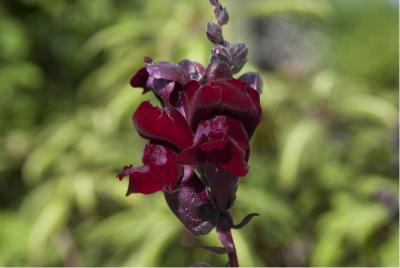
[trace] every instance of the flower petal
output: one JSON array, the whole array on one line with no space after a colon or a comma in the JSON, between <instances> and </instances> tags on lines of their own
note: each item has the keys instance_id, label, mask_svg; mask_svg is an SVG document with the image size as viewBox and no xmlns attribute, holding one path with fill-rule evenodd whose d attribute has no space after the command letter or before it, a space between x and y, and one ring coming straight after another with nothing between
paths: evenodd
<instances>
[{"instance_id":1,"label":"flower petal","mask_svg":"<svg viewBox=\"0 0 400 268\"><path fill-rule=\"evenodd\" d=\"M131 77L130 84L132 87L140 87L144 89L143 93L147 92L148 91L152 89L148 87L147 86L147 81L149 77L149 75L145 67L144 67L140 69Z\"/></svg>"},{"instance_id":2,"label":"flower petal","mask_svg":"<svg viewBox=\"0 0 400 268\"><path fill-rule=\"evenodd\" d=\"M236 198L236 194L235 196L238 181L238 177L233 175L222 168L216 165L212 164L206 164L201 166L202 172L207 183L210 188L210 196L213 200L218 209L223 211L229 209L233 205Z\"/></svg>"},{"instance_id":3,"label":"flower petal","mask_svg":"<svg viewBox=\"0 0 400 268\"><path fill-rule=\"evenodd\" d=\"M247 131L250 138L261 119L261 108L259 102L259 96L254 95L254 93L259 94L252 89L244 90L244 83L238 80L214 80L199 88L194 94L187 112L187 118L192 129L195 129L201 120L210 118L212 115L223 114L228 115L240 121Z\"/></svg>"},{"instance_id":4,"label":"flower petal","mask_svg":"<svg viewBox=\"0 0 400 268\"><path fill-rule=\"evenodd\" d=\"M206 119L217 112L220 106L222 99L222 93L220 87L213 87L206 85L200 87L192 96L189 100L187 104L187 119L192 129L196 129L197 125L202 119Z\"/></svg>"},{"instance_id":5,"label":"flower petal","mask_svg":"<svg viewBox=\"0 0 400 268\"><path fill-rule=\"evenodd\" d=\"M248 172L249 168L246 160L242 153L242 152L238 146L233 143L231 139L230 138L229 146L227 146L225 150L218 152L217 157L217 161L220 167L221 167L225 170L236 176L242 177L246 175Z\"/></svg>"},{"instance_id":6,"label":"flower petal","mask_svg":"<svg viewBox=\"0 0 400 268\"><path fill-rule=\"evenodd\" d=\"M147 144L143 152L143 166L139 167L125 166L121 172L117 176L121 181L125 176L129 176L129 184L127 194L135 193L150 194L164 189L165 188L172 191L176 186L177 183L182 176L183 171L181 165L178 165L175 152L162 145Z\"/></svg>"},{"instance_id":7,"label":"flower petal","mask_svg":"<svg viewBox=\"0 0 400 268\"><path fill-rule=\"evenodd\" d=\"M196 92L201 86L201 85L198 81L194 80L192 80L185 84L183 88L183 100L184 98L183 104L186 115L187 114L191 108L193 97Z\"/></svg>"},{"instance_id":8,"label":"flower petal","mask_svg":"<svg viewBox=\"0 0 400 268\"><path fill-rule=\"evenodd\" d=\"M195 133L194 142L197 143L203 135L204 136L208 137L208 141L219 139L225 135L229 136L236 144L242 151L247 161L248 160L249 150L249 138L246 131L243 126L241 122L232 118L228 116L216 116L209 120L204 120L200 122Z\"/></svg>"},{"instance_id":9,"label":"flower petal","mask_svg":"<svg viewBox=\"0 0 400 268\"><path fill-rule=\"evenodd\" d=\"M207 163L216 165L222 168L230 173L235 176L245 176L248 171L248 166L245 157L240 149L230 138L224 137L223 139L210 142L200 142L180 152L177 159L179 163L194 165L202 165Z\"/></svg>"},{"instance_id":10,"label":"flower petal","mask_svg":"<svg viewBox=\"0 0 400 268\"><path fill-rule=\"evenodd\" d=\"M162 110L157 107L152 106L150 102L146 101L141 103L133 115L133 123L139 134L151 140L157 140L167 142L180 148L185 148L191 146L192 142L192 133L184 118L176 109L172 108L166 110Z\"/></svg>"}]
</instances>

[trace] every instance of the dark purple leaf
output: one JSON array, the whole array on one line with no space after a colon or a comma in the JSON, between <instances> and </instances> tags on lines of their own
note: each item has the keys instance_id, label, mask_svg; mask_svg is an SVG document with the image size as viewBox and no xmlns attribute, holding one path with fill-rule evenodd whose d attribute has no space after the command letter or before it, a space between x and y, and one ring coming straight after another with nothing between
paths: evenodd
<instances>
[{"instance_id":1,"label":"dark purple leaf","mask_svg":"<svg viewBox=\"0 0 400 268\"><path fill-rule=\"evenodd\" d=\"M199 179L196 174L194 174L188 178L182 180L181 184L173 191L164 193L166 200L170 208L173 212L189 231L196 235L201 235L209 233L215 226L218 220L219 214L213 207L209 201L205 187ZM206 214L203 212L207 210Z\"/></svg>"},{"instance_id":2,"label":"dark purple leaf","mask_svg":"<svg viewBox=\"0 0 400 268\"><path fill-rule=\"evenodd\" d=\"M238 73L242 68L246 62L247 60L248 49L246 47L243 43L236 43L238 44L231 45L229 49L230 57L231 55L232 71L234 73Z\"/></svg>"},{"instance_id":3,"label":"dark purple leaf","mask_svg":"<svg viewBox=\"0 0 400 268\"><path fill-rule=\"evenodd\" d=\"M221 45L216 45L212 48L211 53L211 62L217 61L222 61L229 62L230 60L230 55L228 50L225 46Z\"/></svg>"},{"instance_id":4,"label":"dark purple leaf","mask_svg":"<svg viewBox=\"0 0 400 268\"><path fill-rule=\"evenodd\" d=\"M179 62L179 66L182 68L184 76L183 82L182 80L182 85L183 85L192 80L200 80L204 74L205 73L205 69L201 64L194 61L186 60L182 60L184 61Z\"/></svg>"},{"instance_id":5,"label":"dark purple leaf","mask_svg":"<svg viewBox=\"0 0 400 268\"><path fill-rule=\"evenodd\" d=\"M239 224L233 225L232 224L231 228L236 229L240 229L242 228L249 223L252 218L256 216L260 216L259 215L258 213L249 213L251 214L246 215Z\"/></svg>"},{"instance_id":6,"label":"dark purple leaf","mask_svg":"<svg viewBox=\"0 0 400 268\"><path fill-rule=\"evenodd\" d=\"M215 24L211 22L208 22L207 24L207 28L206 33L208 38L212 43L217 44L221 44L223 43L222 30L220 25L219 24Z\"/></svg>"},{"instance_id":7,"label":"dark purple leaf","mask_svg":"<svg viewBox=\"0 0 400 268\"><path fill-rule=\"evenodd\" d=\"M254 89L259 93L261 94L263 90L263 83L262 78L258 73L252 72L248 72L239 77L239 80L243 81L246 85L246 87L250 87Z\"/></svg>"},{"instance_id":8,"label":"dark purple leaf","mask_svg":"<svg viewBox=\"0 0 400 268\"><path fill-rule=\"evenodd\" d=\"M223 7L220 5L215 7L215 17L217 20L219 25L224 25L228 23L229 19L229 15L225 7Z\"/></svg>"},{"instance_id":9,"label":"dark purple leaf","mask_svg":"<svg viewBox=\"0 0 400 268\"><path fill-rule=\"evenodd\" d=\"M154 63L146 64L146 69L150 76L156 79L163 79L173 81L177 81L175 82L181 83L183 74L183 72L182 68L178 65L173 63L167 62L156 62L158 63Z\"/></svg>"},{"instance_id":10,"label":"dark purple leaf","mask_svg":"<svg viewBox=\"0 0 400 268\"><path fill-rule=\"evenodd\" d=\"M212 80L225 79L227 79L232 78L232 74L230 66L226 61L222 60L213 60L208 66L205 73L204 78L204 82Z\"/></svg>"}]
</instances>

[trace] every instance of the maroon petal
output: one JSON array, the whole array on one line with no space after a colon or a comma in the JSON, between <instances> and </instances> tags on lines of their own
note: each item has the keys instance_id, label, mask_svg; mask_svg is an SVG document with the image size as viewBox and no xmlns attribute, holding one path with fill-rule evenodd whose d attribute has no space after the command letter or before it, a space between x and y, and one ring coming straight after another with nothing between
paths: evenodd
<instances>
[{"instance_id":1,"label":"maroon petal","mask_svg":"<svg viewBox=\"0 0 400 268\"><path fill-rule=\"evenodd\" d=\"M254 89L250 87L248 87L247 90L248 94L250 95L255 106L258 112L258 118L257 125L260 122L262 113L262 109L260 103L260 96L259 92Z\"/></svg>"},{"instance_id":2,"label":"maroon petal","mask_svg":"<svg viewBox=\"0 0 400 268\"><path fill-rule=\"evenodd\" d=\"M144 93L151 89L146 85L149 77L149 73L147 71L145 67L139 69L133 76L130 81L130 85L133 87L140 87L144 89L143 93Z\"/></svg>"},{"instance_id":3,"label":"maroon petal","mask_svg":"<svg viewBox=\"0 0 400 268\"><path fill-rule=\"evenodd\" d=\"M127 194L135 193L150 194L164 189L173 190L182 175L182 167L178 164L176 159L177 155L174 151L161 145L147 144L143 152L143 156L142 160L144 165L140 167L135 168L131 166L125 166L121 172L117 176L121 181L125 176L129 176L129 184Z\"/></svg>"},{"instance_id":4,"label":"maroon petal","mask_svg":"<svg viewBox=\"0 0 400 268\"><path fill-rule=\"evenodd\" d=\"M202 143L198 146L198 148L205 152L210 152L214 150L220 150L224 149L227 145L227 139L223 138L222 139L210 142Z\"/></svg>"},{"instance_id":5,"label":"maroon petal","mask_svg":"<svg viewBox=\"0 0 400 268\"><path fill-rule=\"evenodd\" d=\"M187 111L187 118L192 129L196 129L199 122L212 116L218 114L226 114L240 121L247 131L250 138L261 119L261 108L259 102L259 97L256 91L250 88L247 90L244 89L245 84L238 80L231 79L226 81L221 80L211 81L197 90L190 101Z\"/></svg>"},{"instance_id":6,"label":"maroon petal","mask_svg":"<svg viewBox=\"0 0 400 268\"><path fill-rule=\"evenodd\" d=\"M223 99L220 108L221 111L231 115L242 122L248 133L250 138L260 121L261 117L261 110L259 102L259 95L257 100L257 96L253 96L253 94L242 89L245 89L243 88L233 86L233 83L238 83L238 80L228 80L227 83L220 82L219 85L222 89Z\"/></svg>"},{"instance_id":7,"label":"maroon petal","mask_svg":"<svg viewBox=\"0 0 400 268\"><path fill-rule=\"evenodd\" d=\"M244 156L248 161L249 149L249 138L245 129L240 121L231 118L227 116L217 116L209 120L204 120L200 122L195 133L194 142L197 143L202 136L207 136L209 141L219 139L225 135L229 136L234 143L242 150Z\"/></svg>"},{"instance_id":8,"label":"maroon petal","mask_svg":"<svg viewBox=\"0 0 400 268\"><path fill-rule=\"evenodd\" d=\"M199 179L196 174L194 174L186 179L173 191L164 193L166 200L170 208L187 229L196 235L208 234L214 227L218 220L219 214L213 206L208 198L206 188Z\"/></svg>"},{"instance_id":9,"label":"maroon petal","mask_svg":"<svg viewBox=\"0 0 400 268\"><path fill-rule=\"evenodd\" d=\"M222 100L222 91L220 87L213 87L206 85L199 88L193 95L192 99L190 99L186 105L188 106L187 111L187 119L189 123L192 127L192 129L196 129L197 125L202 119L206 119L212 115L215 115L219 108L221 104Z\"/></svg>"},{"instance_id":10,"label":"maroon petal","mask_svg":"<svg viewBox=\"0 0 400 268\"><path fill-rule=\"evenodd\" d=\"M185 113L187 114L192 104L193 97L196 92L201 86L201 85L198 81L194 80L192 80L185 84L184 88L183 86L183 91L184 103L183 101Z\"/></svg>"},{"instance_id":11,"label":"maroon petal","mask_svg":"<svg viewBox=\"0 0 400 268\"><path fill-rule=\"evenodd\" d=\"M149 74L146 69L146 67L142 67L144 68L139 69L133 76L130 81L131 86L134 87L141 87L144 89L143 93L145 93L150 90L152 89L152 82L147 80L149 80ZM151 58L146 56L144 59L145 64L150 64L152 63L152 59Z\"/></svg>"},{"instance_id":12,"label":"maroon petal","mask_svg":"<svg viewBox=\"0 0 400 268\"><path fill-rule=\"evenodd\" d=\"M160 108L152 106L150 102L146 101L141 103L133 115L133 123L139 134L148 139L167 142L180 148L185 148L191 146L192 142L192 133L184 118L176 109L172 108L165 110L161 110Z\"/></svg>"},{"instance_id":13,"label":"maroon petal","mask_svg":"<svg viewBox=\"0 0 400 268\"><path fill-rule=\"evenodd\" d=\"M182 151L178 157L178 161L186 164L199 165L206 163L213 163L218 165L228 171L237 176L244 176L248 171L247 161L249 156L249 145L247 133L242 124L238 121L227 116L217 116L209 120L202 120L198 126L194 139L194 145Z\"/></svg>"},{"instance_id":14,"label":"maroon petal","mask_svg":"<svg viewBox=\"0 0 400 268\"><path fill-rule=\"evenodd\" d=\"M206 164L201 167L204 178L207 182L207 184L210 188L210 195L214 203L218 209L223 211L229 209L233 205L236 198L236 194L235 196L238 181L238 177L233 175L222 168L216 165L212 164Z\"/></svg>"},{"instance_id":15,"label":"maroon petal","mask_svg":"<svg viewBox=\"0 0 400 268\"><path fill-rule=\"evenodd\" d=\"M210 142L200 142L191 147L188 148L179 153L178 158L177 158L180 163L194 165L203 165L207 163L219 166L230 173L235 176L245 176L248 171L248 166L244 155L240 148L229 138L225 137L223 139Z\"/></svg>"},{"instance_id":16,"label":"maroon petal","mask_svg":"<svg viewBox=\"0 0 400 268\"><path fill-rule=\"evenodd\" d=\"M247 162L242 152L238 146L233 143L231 139L230 138L229 146L225 147L225 149L220 151L216 154L217 162L223 169L227 171L236 176L242 177L246 175L248 172L249 168L247 164Z\"/></svg>"}]
</instances>

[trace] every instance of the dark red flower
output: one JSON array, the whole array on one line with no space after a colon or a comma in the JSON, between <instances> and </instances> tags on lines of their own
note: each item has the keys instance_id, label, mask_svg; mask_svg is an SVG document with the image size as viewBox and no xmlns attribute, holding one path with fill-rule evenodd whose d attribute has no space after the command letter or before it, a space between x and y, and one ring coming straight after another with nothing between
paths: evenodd
<instances>
[{"instance_id":1,"label":"dark red flower","mask_svg":"<svg viewBox=\"0 0 400 268\"><path fill-rule=\"evenodd\" d=\"M161 107L154 106L148 101L142 102L133 114L132 121L137 132L149 142L144 148L142 160L143 165L139 167L125 166L117 176L118 179L129 178L128 195L132 193L150 194L155 192L162 191L169 207L186 228L196 235L206 234L215 227L223 248L203 246L203 248L216 252L228 254L230 267L239 266L231 232L231 228L240 228L247 224L256 213L249 214L238 224L234 224L229 211L235 201L239 178L245 176L249 170L248 162L250 154L249 141L260 121L262 113L259 94L263 91L261 76L253 72L247 72L237 79L232 76L238 73L247 61L248 48L242 43L230 44L223 36L222 26L229 22L229 15L226 8L222 6L219 0L209 0L213 6L216 23L211 22L207 24L206 36L215 45L211 50L210 64L205 68L195 61L183 60L177 64L164 61L155 62L149 57L144 58L145 66L137 71L131 79L130 85L142 88L144 93L151 91L160 101Z\"/></svg>"},{"instance_id":2,"label":"dark red flower","mask_svg":"<svg viewBox=\"0 0 400 268\"><path fill-rule=\"evenodd\" d=\"M126 166L123 169L117 176L120 180L129 175L129 184L127 194L128 195L132 193L138 193L149 194L166 189L166 190L171 191L175 188L183 173L182 167L177 164L177 154L172 150L162 145L147 144L143 152L143 156L142 160L144 165L137 168L132 167L132 165Z\"/></svg>"},{"instance_id":3,"label":"dark red flower","mask_svg":"<svg viewBox=\"0 0 400 268\"><path fill-rule=\"evenodd\" d=\"M143 88L143 94L151 90L161 102L161 107L156 107L147 101L141 103L132 116L133 125L141 136L149 140L143 152L143 166L139 167L125 166L117 176L120 180L129 176L129 185L127 194L134 193L150 194L159 191L163 191L169 207L186 227L195 234L206 234L214 227L222 224L220 218L226 219L226 212L234 203L238 180L249 172L248 162L250 154L249 141L261 119L260 93L262 85L261 77L255 73L246 73L236 80L233 75L241 70L247 59L247 49L243 43L231 44L222 38L222 26L228 22L229 16L225 8L217 0L210 3L215 7L215 14L218 25L209 21L207 28L207 36L215 45L211 52L211 61L206 69L199 63L185 59L177 64L166 62L154 62L150 57L145 57L145 66L135 73L130 82L133 87Z\"/></svg>"},{"instance_id":4,"label":"dark red flower","mask_svg":"<svg viewBox=\"0 0 400 268\"><path fill-rule=\"evenodd\" d=\"M194 143L191 147L187 148L180 153L178 158L180 162L193 165L202 165L206 163L215 164L236 176L245 176L248 170L247 162L249 155L249 145L248 136L243 126L240 122L229 117L220 115L221 116L216 116L209 120L205 120L201 121L197 128L194 139Z\"/></svg>"},{"instance_id":5,"label":"dark red flower","mask_svg":"<svg viewBox=\"0 0 400 268\"><path fill-rule=\"evenodd\" d=\"M250 87L246 87L245 83L237 79L221 79L219 80L209 80L206 84L202 85L196 81L192 81L185 85L184 91L185 97L185 111L187 115L187 120L192 129L195 129L201 120L210 118L214 115L224 114L241 122L247 131L250 138L261 119L261 110L259 96L257 91Z\"/></svg>"},{"instance_id":6,"label":"dark red flower","mask_svg":"<svg viewBox=\"0 0 400 268\"><path fill-rule=\"evenodd\" d=\"M192 145L193 137L192 133L182 114L180 113L173 107L161 109L153 106L147 101L141 103L134 113L132 118L134 126L140 135L150 140L162 142L166 142L181 149Z\"/></svg>"},{"instance_id":7,"label":"dark red flower","mask_svg":"<svg viewBox=\"0 0 400 268\"><path fill-rule=\"evenodd\" d=\"M217 57L205 70L200 64L186 60L176 64L165 62L153 63L150 58L145 58L146 67L139 70L131 79L131 86L142 87L145 93L150 90L161 100L162 108L155 107L148 101L142 102L133 114L132 121L139 134L150 141L143 153L143 166L138 168L126 165L117 178L129 177L128 193L139 193L148 194L158 191L164 191L167 202L171 209L188 229L197 234L209 232L215 225L219 212L229 209L234 204L238 178L246 175L249 168L247 164L250 155L249 140L261 119L261 111L259 93L251 86L260 84L254 75L243 75L243 81L233 78L231 65L222 58ZM196 176L195 169L201 177Z\"/></svg>"}]
</instances>

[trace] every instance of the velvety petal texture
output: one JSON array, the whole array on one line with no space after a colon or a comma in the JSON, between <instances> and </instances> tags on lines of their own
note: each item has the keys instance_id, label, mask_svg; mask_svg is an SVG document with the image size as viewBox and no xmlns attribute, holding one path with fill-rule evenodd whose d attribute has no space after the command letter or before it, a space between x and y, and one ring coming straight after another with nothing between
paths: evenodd
<instances>
[{"instance_id":1,"label":"velvety petal texture","mask_svg":"<svg viewBox=\"0 0 400 268\"><path fill-rule=\"evenodd\" d=\"M203 120L198 127L194 139L195 144L181 152L178 157L178 160L183 163L195 165L199 165L207 163L213 163L226 170L236 176L244 176L248 171L247 161L249 154L249 145L247 132L239 121L233 119L227 116L217 116L210 120Z\"/></svg>"},{"instance_id":2,"label":"velvety petal texture","mask_svg":"<svg viewBox=\"0 0 400 268\"><path fill-rule=\"evenodd\" d=\"M147 81L149 77L149 75L145 67L139 69L133 76L130 81L130 85L133 87L140 87L144 89L144 92L146 92L149 90L151 90L151 88L147 86Z\"/></svg>"},{"instance_id":3,"label":"velvety petal texture","mask_svg":"<svg viewBox=\"0 0 400 268\"><path fill-rule=\"evenodd\" d=\"M187 229L196 235L209 233L216 225L221 230L221 217L234 204L238 180L249 172L248 162L250 153L249 141L261 119L261 110L259 94L262 84L261 78L256 73L246 73L239 79L235 79L232 74L240 70L246 61L247 49L243 44L230 44L222 40L221 25L227 22L228 16L225 9L217 3L216 8L218 24L209 23L208 32L209 38L216 44L212 51L211 63L205 68L195 61L183 60L177 64L166 62L154 62L149 58L145 58L145 67L140 69L131 79L131 86L143 88L144 93L151 90L161 102L161 107L154 106L148 101L141 102L132 117L133 125L139 134L150 141L143 151L143 163L142 167L125 166L117 176L120 180L129 176L129 185L127 194L134 193L150 194L159 191L163 191L168 205L172 211Z\"/></svg>"},{"instance_id":4,"label":"velvety petal texture","mask_svg":"<svg viewBox=\"0 0 400 268\"><path fill-rule=\"evenodd\" d=\"M136 193L149 194L166 189L172 191L176 186L183 173L182 167L177 162L176 158L177 154L172 150L162 145L147 144L143 152L143 166L139 167L125 166L121 172L117 176L121 181L125 176L129 177L129 184L127 194Z\"/></svg>"},{"instance_id":5,"label":"velvety petal texture","mask_svg":"<svg viewBox=\"0 0 400 268\"><path fill-rule=\"evenodd\" d=\"M215 205L220 211L224 211L229 209L233 205L236 198L236 192L238 180L238 177L233 175L229 172L224 169L213 164L206 164L201 166L202 173L210 188L210 196Z\"/></svg>"},{"instance_id":6,"label":"velvety petal texture","mask_svg":"<svg viewBox=\"0 0 400 268\"><path fill-rule=\"evenodd\" d=\"M141 103L133 115L133 123L139 134L148 139L161 141L169 143L180 148L186 148L192 144L193 135L184 117L177 110L173 108L161 110L160 108L152 106L150 102L146 101Z\"/></svg>"},{"instance_id":7,"label":"velvety petal texture","mask_svg":"<svg viewBox=\"0 0 400 268\"><path fill-rule=\"evenodd\" d=\"M227 80L213 80L204 85L197 85L199 86L196 90L192 89L195 85L191 84L190 93L192 97L186 96L187 102L186 104L185 102L187 119L192 129L196 129L198 124L201 120L210 118L212 115L225 114L230 116L240 121L247 131L250 138L261 119L261 110L258 93L253 88L246 88L244 83L236 79L229 79Z\"/></svg>"}]
</instances>

